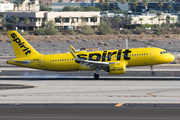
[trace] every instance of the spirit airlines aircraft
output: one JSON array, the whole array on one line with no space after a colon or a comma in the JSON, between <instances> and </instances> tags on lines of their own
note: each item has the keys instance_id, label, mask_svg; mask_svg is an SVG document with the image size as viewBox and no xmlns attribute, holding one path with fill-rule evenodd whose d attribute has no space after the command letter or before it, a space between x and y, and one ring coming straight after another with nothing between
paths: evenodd
<instances>
[{"instance_id":1,"label":"spirit airlines aircraft","mask_svg":"<svg viewBox=\"0 0 180 120\"><path fill-rule=\"evenodd\" d=\"M95 75L94 73L94 78L97 79L99 78L98 71L103 70L110 73L111 74L125 74L126 70L126 67L141 66L150 66L152 71L151 74L154 75L155 73L153 70L153 65L161 64L166 63L173 61L175 57L171 54L168 53L163 49L151 47L142 48L122 49L113 50L95 51L85 52L87 51L77 51L71 46L70 45L71 49L69 49L70 53L55 54L49 55L44 55L37 52L17 31L8 31L11 41L16 57L15 59L8 60L7 63L19 66L32 68L45 70L56 71L65 71L86 70L96 70Z\"/></svg>"}]
</instances>

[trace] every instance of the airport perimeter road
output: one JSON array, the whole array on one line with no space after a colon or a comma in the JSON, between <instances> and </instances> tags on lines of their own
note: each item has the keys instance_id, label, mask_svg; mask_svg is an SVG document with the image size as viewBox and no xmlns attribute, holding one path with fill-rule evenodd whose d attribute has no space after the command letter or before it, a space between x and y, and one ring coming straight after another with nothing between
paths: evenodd
<instances>
[{"instance_id":1,"label":"airport perimeter road","mask_svg":"<svg viewBox=\"0 0 180 120\"><path fill-rule=\"evenodd\" d=\"M143 108L145 107L135 108L117 108L112 104L88 104L90 105L82 104L65 104L63 105L55 105L47 107L43 106L34 105L22 106L6 106L4 107L0 105L0 120L179 120L180 118L180 113L179 115L180 108L153 108L149 107Z\"/></svg>"}]
</instances>

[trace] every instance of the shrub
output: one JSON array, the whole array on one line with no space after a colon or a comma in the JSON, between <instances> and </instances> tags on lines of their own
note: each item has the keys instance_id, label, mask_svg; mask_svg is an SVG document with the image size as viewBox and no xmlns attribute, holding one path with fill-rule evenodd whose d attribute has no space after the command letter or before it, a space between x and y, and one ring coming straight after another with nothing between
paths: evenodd
<instances>
[{"instance_id":1,"label":"shrub","mask_svg":"<svg viewBox=\"0 0 180 120\"><path fill-rule=\"evenodd\" d=\"M94 35L95 33L92 27L88 26L83 26L82 29L82 34L87 35Z\"/></svg>"},{"instance_id":2,"label":"shrub","mask_svg":"<svg viewBox=\"0 0 180 120\"><path fill-rule=\"evenodd\" d=\"M148 28L154 28L154 25L148 24L143 24L145 25L141 25L142 30L143 29Z\"/></svg>"},{"instance_id":3,"label":"shrub","mask_svg":"<svg viewBox=\"0 0 180 120\"><path fill-rule=\"evenodd\" d=\"M100 25L98 28L100 36L101 35L112 34L112 32L113 32L111 27L111 23L107 21L102 21L101 20Z\"/></svg>"},{"instance_id":4,"label":"shrub","mask_svg":"<svg viewBox=\"0 0 180 120\"><path fill-rule=\"evenodd\" d=\"M162 23L161 26L161 28L169 28L169 24L165 23Z\"/></svg>"},{"instance_id":5,"label":"shrub","mask_svg":"<svg viewBox=\"0 0 180 120\"><path fill-rule=\"evenodd\" d=\"M75 35L75 31L72 29L66 29L65 31L65 35Z\"/></svg>"},{"instance_id":6,"label":"shrub","mask_svg":"<svg viewBox=\"0 0 180 120\"><path fill-rule=\"evenodd\" d=\"M21 30L17 30L19 34L24 35L28 35L28 32L26 31L22 32Z\"/></svg>"},{"instance_id":7,"label":"shrub","mask_svg":"<svg viewBox=\"0 0 180 120\"><path fill-rule=\"evenodd\" d=\"M173 34L179 34L180 32L180 28L173 28L172 31Z\"/></svg>"},{"instance_id":8,"label":"shrub","mask_svg":"<svg viewBox=\"0 0 180 120\"><path fill-rule=\"evenodd\" d=\"M34 31L33 33L36 35L56 35L58 31L59 30L53 27L42 27L44 28L39 28Z\"/></svg>"},{"instance_id":9,"label":"shrub","mask_svg":"<svg viewBox=\"0 0 180 120\"><path fill-rule=\"evenodd\" d=\"M120 31L122 34L132 34L132 31L127 29L124 29Z\"/></svg>"},{"instance_id":10,"label":"shrub","mask_svg":"<svg viewBox=\"0 0 180 120\"><path fill-rule=\"evenodd\" d=\"M159 36L163 34L167 34L168 33L166 29L159 28L155 28L157 29L154 29L154 34L158 35Z\"/></svg>"},{"instance_id":11,"label":"shrub","mask_svg":"<svg viewBox=\"0 0 180 120\"><path fill-rule=\"evenodd\" d=\"M13 23L8 23L6 24L7 30L14 30L15 27Z\"/></svg>"},{"instance_id":12,"label":"shrub","mask_svg":"<svg viewBox=\"0 0 180 120\"><path fill-rule=\"evenodd\" d=\"M134 35L135 34L139 34L138 35L142 33L143 33L144 30L140 28L137 28L133 30Z\"/></svg>"}]
</instances>

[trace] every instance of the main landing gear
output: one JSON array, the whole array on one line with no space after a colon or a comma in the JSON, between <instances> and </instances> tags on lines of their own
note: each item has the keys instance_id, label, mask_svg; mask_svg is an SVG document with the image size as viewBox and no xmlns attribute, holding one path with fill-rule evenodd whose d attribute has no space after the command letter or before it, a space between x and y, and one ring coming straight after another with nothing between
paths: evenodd
<instances>
[{"instance_id":1,"label":"main landing gear","mask_svg":"<svg viewBox=\"0 0 180 120\"><path fill-rule=\"evenodd\" d=\"M94 79L99 79L99 75L98 72L102 69L100 67L96 67L96 73L94 75Z\"/></svg>"},{"instance_id":2,"label":"main landing gear","mask_svg":"<svg viewBox=\"0 0 180 120\"><path fill-rule=\"evenodd\" d=\"M99 74L94 73L96 74L94 74L94 79L99 79Z\"/></svg>"},{"instance_id":3,"label":"main landing gear","mask_svg":"<svg viewBox=\"0 0 180 120\"><path fill-rule=\"evenodd\" d=\"M149 66L151 67L151 75L155 75L155 72L153 70L153 65Z\"/></svg>"}]
</instances>

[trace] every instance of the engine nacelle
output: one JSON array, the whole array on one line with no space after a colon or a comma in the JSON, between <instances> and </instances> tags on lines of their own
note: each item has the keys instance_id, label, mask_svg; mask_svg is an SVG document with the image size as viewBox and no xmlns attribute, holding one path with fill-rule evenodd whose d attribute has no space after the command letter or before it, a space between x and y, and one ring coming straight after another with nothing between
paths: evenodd
<instances>
[{"instance_id":1,"label":"engine nacelle","mask_svg":"<svg viewBox=\"0 0 180 120\"><path fill-rule=\"evenodd\" d=\"M111 64L109 66L109 70L108 70L110 74L125 74L126 72L126 64L122 62L123 63L119 63Z\"/></svg>"}]
</instances>

